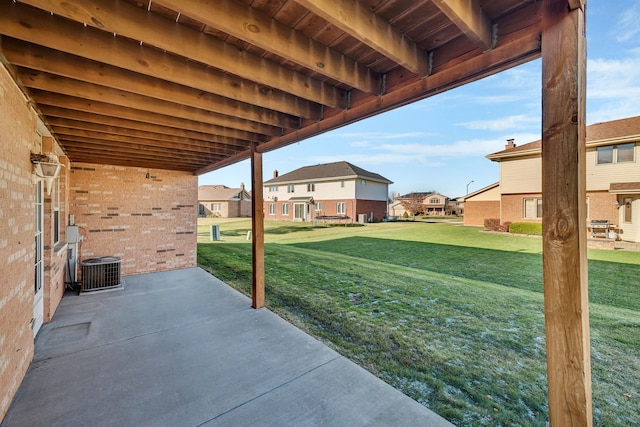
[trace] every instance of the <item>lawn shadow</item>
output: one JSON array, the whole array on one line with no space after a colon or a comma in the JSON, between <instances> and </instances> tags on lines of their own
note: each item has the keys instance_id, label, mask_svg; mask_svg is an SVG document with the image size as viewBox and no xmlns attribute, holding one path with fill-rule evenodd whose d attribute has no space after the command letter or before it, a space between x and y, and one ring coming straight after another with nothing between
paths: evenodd
<instances>
[{"instance_id":1,"label":"lawn shadow","mask_svg":"<svg viewBox=\"0 0 640 427\"><path fill-rule=\"evenodd\" d=\"M542 255L513 250L500 250L421 242L362 237L346 237L338 239L315 242L296 243L289 246L345 255L380 262L488 282L530 291L543 293ZM640 310L640 301L637 297L639 286L636 279L640 274L640 265L594 260L588 261L589 292L590 302L634 310Z\"/></svg>"}]
</instances>

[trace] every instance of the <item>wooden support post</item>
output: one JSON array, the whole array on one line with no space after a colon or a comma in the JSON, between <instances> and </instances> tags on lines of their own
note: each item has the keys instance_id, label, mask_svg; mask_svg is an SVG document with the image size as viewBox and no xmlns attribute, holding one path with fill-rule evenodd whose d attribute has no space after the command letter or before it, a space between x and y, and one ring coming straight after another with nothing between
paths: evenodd
<instances>
[{"instance_id":1,"label":"wooden support post","mask_svg":"<svg viewBox=\"0 0 640 427\"><path fill-rule=\"evenodd\" d=\"M263 180L262 153L256 151L256 144L254 143L251 150L252 195L251 199L252 203L252 307L257 309L264 307L265 295L264 245L264 219L263 196Z\"/></svg>"},{"instance_id":2,"label":"wooden support post","mask_svg":"<svg viewBox=\"0 0 640 427\"><path fill-rule=\"evenodd\" d=\"M568 0L543 0L542 60L542 147L544 296L547 354L549 417L551 426L592 426L592 405L586 245L586 162L585 134L586 98L586 47L584 6L570 11Z\"/></svg>"}]
</instances>

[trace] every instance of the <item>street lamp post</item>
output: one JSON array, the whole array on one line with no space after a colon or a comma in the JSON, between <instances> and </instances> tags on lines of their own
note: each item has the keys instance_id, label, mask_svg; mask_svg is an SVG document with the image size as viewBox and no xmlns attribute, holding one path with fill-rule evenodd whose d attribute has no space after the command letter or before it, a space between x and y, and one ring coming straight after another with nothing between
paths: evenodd
<instances>
[{"instance_id":1,"label":"street lamp post","mask_svg":"<svg viewBox=\"0 0 640 427\"><path fill-rule=\"evenodd\" d=\"M469 193L469 185L475 181L471 180L468 184L467 182L466 189L466 195L470 194Z\"/></svg>"}]
</instances>

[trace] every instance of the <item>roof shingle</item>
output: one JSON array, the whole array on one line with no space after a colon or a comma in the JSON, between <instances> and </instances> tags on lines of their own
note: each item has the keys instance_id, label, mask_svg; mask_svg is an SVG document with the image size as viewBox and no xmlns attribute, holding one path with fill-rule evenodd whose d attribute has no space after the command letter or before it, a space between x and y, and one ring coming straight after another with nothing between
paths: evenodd
<instances>
[{"instance_id":1,"label":"roof shingle","mask_svg":"<svg viewBox=\"0 0 640 427\"><path fill-rule=\"evenodd\" d=\"M340 161L332 163L321 164L310 166L305 166L290 172L268 180L263 184L269 184L306 181L315 180L345 178L361 178L390 184L393 182L376 173L370 172L345 161Z\"/></svg>"}]
</instances>

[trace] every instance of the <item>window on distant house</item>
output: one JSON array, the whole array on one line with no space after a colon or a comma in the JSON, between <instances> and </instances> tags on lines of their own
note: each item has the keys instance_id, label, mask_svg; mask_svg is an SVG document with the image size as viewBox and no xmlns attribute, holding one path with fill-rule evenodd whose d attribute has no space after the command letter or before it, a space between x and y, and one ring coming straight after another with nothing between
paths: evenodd
<instances>
[{"instance_id":1,"label":"window on distant house","mask_svg":"<svg viewBox=\"0 0 640 427\"><path fill-rule=\"evenodd\" d=\"M431 198L430 201L431 204L437 204L439 203L439 199L437 198Z\"/></svg>"},{"instance_id":2,"label":"window on distant house","mask_svg":"<svg viewBox=\"0 0 640 427\"><path fill-rule=\"evenodd\" d=\"M604 146L600 147L597 147L597 164L608 164L613 163L613 146Z\"/></svg>"},{"instance_id":3,"label":"window on distant house","mask_svg":"<svg viewBox=\"0 0 640 427\"><path fill-rule=\"evenodd\" d=\"M276 185L271 185L268 187L268 191L271 192L277 192L278 190L278 186Z\"/></svg>"},{"instance_id":4,"label":"window on distant house","mask_svg":"<svg viewBox=\"0 0 640 427\"><path fill-rule=\"evenodd\" d=\"M624 222L627 223L631 223L632 221L632 203L633 199L630 197L625 197L623 198L624 210Z\"/></svg>"},{"instance_id":5,"label":"window on distant house","mask_svg":"<svg viewBox=\"0 0 640 427\"><path fill-rule=\"evenodd\" d=\"M288 184L287 188L287 192L290 193L294 193L295 187L295 185L293 184Z\"/></svg>"},{"instance_id":6,"label":"window on distant house","mask_svg":"<svg viewBox=\"0 0 640 427\"><path fill-rule=\"evenodd\" d=\"M322 211L322 203L320 202L316 202L315 205L315 210L318 211Z\"/></svg>"},{"instance_id":7,"label":"window on distant house","mask_svg":"<svg viewBox=\"0 0 640 427\"><path fill-rule=\"evenodd\" d=\"M542 218L542 198L524 198L524 208L523 206L524 213L523 218L528 219L538 219Z\"/></svg>"},{"instance_id":8,"label":"window on distant house","mask_svg":"<svg viewBox=\"0 0 640 427\"><path fill-rule=\"evenodd\" d=\"M205 206L201 204L199 204L199 215L204 215L205 211Z\"/></svg>"},{"instance_id":9,"label":"window on distant house","mask_svg":"<svg viewBox=\"0 0 640 427\"><path fill-rule=\"evenodd\" d=\"M315 190L315 183L308 183L307 186L307 191L310 192L316 191Z\"/></svg>"},{"instance_id":10,"label":"window on distant house","mask_svg":"<svg viewBox=\"0 0 640 427\"><path fill-rule=\"evenodd\" d=\"M60 238L60 180L58 176L54 181L53 207L53 230L54 244L59 242Z\"/></svg>"},{"instance_id":11,"label":"window on distant house","mask_svg":"<svg viewBox=\"0 0 640 427\"><path fill-rule=\"evenodd\" d=\"M269 215L275 215L276 213L276 207L275 203L270 203L269 206Z\"/></svg>"},{"instance_id":12,"label":"window on distant house","mask_svg":"<svg viewBox=\"0 0 640 427\"><path fill-rule=\"evenodd\" d=\"M634 157L635 145L633 142L628 144L622 144L617 146L616 149L617 154L616 159L617 163L626 162L634 162Z\"/></svg>"},{"instance_id":13,"label":"window on distant house","mask_svg":"<svg viewBox=\"0 0 640 427\"><path fill-rule=\"evenodd\" d=\"M284 203L282 206L282 215L289 215L289 205L288 203Z\"/></svg>"},{"instance_id":14,"label":"window on distant house","mask_svg":"<svg viewBox=\"0 0 640 427\"><path fill-rule=\"evenodd\" d=\"M217 211L221 211L221 203L211 203L211 211L213 212Z\"/></svg>"},{"instance_id":15,"label":"window on distant house","mask_svg":"<svg viewBox=\"0 0 640 427\"><path fill-rule=\"evenodd\" d=\"M338 202L337 205L337 213L340 214L345 214L346 212L346 203L344 202Z\"/></svg>"},{"instance_id":16,"label":"window on distant house","mask_svg":"<svg viewBox=\"0 0 640 427\"><path fill-rule=\"evenodd\" d=\"M343 179L340 184L341 188L344 188L345 186L345 182Z\"/></svg>"},{"instance_id":17,"label":"window on distant house","mask_svg":"<svg viewBox=\"0 0 640 427\"><path fill-rule=\"evenodd\" d=\"M362 185L366 185L366 180L361 180L360 183Z\"/></svg>"}]
</instances>

